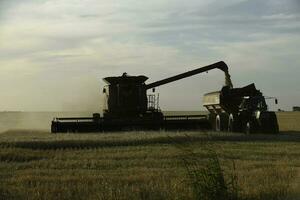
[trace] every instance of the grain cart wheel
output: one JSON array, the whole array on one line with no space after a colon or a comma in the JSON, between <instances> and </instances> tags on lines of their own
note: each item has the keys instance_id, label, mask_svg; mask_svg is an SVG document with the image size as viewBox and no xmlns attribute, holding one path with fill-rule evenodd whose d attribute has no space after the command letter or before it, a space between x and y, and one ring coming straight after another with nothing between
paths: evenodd
<instances>
[{"instance_id":1,"label":"grain cart wheel","mask_svg":"<svg viewBox=\"0 0 300 200\"><path fill-rule=\"evenodd\" d=\"M220 115L216 115L215 122L215 130L216 132L220 132L221 130L221 119Z\"/></svg>"},{"instance_id":2,"label":"grain cart wheel","mask_svg":"<svg viewBox=\"0 0 300 200\"><path fill-rule=\"evenodd\" d=\"M242 132L243 130L242 124L240 116L236 115L235 115L231 113L228 118L228 129L227 127L228 132Z\"/></svg>"},{"instance_id":3,"label":"grain cart wheel","mask_svg":"<svg viewBox=\"0 0 300 200\"><path fill-rule=\"evenodd\" d=\"M229 116L227 113L222 113L220 114L221 126L221 131L228 131Z\"/></svg>"},{"instance_id":4,"label":"grain cart wheel","mask_svg":"<svg viewBox=\"0 0 300 200\"><path fill-rule=\"evenodd\" d=\"M208 116L207 114L207 119L211 127L209 127L213 130L216 130L216 115L212 113L211 112Z\"/></svg>"},{"instance_id":5,"label":"grain cart wheel","mask_svg":"<svg viewBox=\"0 0 300 200\"><path fill-rule=\"evenodd\" d=\"M227 131L228 127L227 128L228 124L228 115L225 113L220 113L222 114L218 114L216 117L215 122L215 130L218 132L223 131Z\"/></svg>"},{"instance_id":6,"label":"grain cart wheel","mask_svg":"<svg viewBox=\"0 0 300 200\"><path fill-rule=\"evenodd\" d=\"M235 115L231 114L229 115L228 124L228 132L236 132L237 130L237 125L238 121L237 123L237 118L233 116Z\"/></svg>"}]
</instances>

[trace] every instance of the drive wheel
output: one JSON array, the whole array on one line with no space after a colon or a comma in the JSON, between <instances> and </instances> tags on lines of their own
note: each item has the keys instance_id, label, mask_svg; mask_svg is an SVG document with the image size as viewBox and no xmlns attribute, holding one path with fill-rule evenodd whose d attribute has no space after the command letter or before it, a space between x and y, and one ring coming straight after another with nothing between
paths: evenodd
<instances>
[{"instance_id":1,"label":"drive wheel","mask_svg":"<svg viewBox=\"0 0 300 200\"><path fill-rule=\"evenodd\" d=\"M264 112L266 113L262 113L260 117L261 129L263 133L279 134L279 128L276 114L273 112Z\"/></svg>"},{"instance_id":2,"label":"drive wheel","mask_svg":"<svg viewBox=\"0 0 300 200\"><path fill-rule=\"evenodd\" d=\"M270 125L271 123L270 128L270 133L274 134L278 134L279 132L279 127L277 117L275 113L273 112L271 112L270 115Z\"/></svg>"}]
</instances>

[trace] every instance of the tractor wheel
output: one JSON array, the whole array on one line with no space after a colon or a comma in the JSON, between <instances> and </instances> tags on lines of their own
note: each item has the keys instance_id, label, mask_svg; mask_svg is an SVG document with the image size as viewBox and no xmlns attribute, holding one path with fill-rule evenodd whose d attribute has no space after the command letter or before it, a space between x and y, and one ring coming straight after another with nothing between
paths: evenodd
<instances>
[{"instance_id":1,"label":"tractor wheel","mask_svg":"<svg viewBox=\"0 0 300 200\"><path fill-rule=\"evenodd\" d=\"M244 128L244 132L247 134L251 134L256 132L257 131L257 127L255 123L251 121L247 121Z\"/></svg>"},{"instance_id":2,"label":"tractor wheel","mask_svg":"<svg viewBox=\"0 0 300 200\"><path fill-rule=\"evenodd\" d=\"M262 113L260 119L262 125L260 126L263 128L261 128L264 133L278 134L279 132L279 128L276 114L273 112L264 112L266 113Z\"/></svg>"},{"instance_id":3,"label":"tractor wheel","mask_svg":"<svg viewBox=\"0 0 300 200\"><path fill-rule=\"evenodd\" d=\"M275 113L273 112L271 112L270 115L270 124L271 124L270 128L270 132L274 134L278 134L279 132L279 127L277 117Z\"/></svg>"}]
</instances>

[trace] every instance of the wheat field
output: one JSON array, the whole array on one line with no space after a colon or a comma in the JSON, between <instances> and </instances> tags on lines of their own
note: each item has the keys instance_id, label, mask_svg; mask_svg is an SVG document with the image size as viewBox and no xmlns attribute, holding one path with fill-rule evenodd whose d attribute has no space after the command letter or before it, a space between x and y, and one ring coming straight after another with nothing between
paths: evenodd
<instances>
[{"instance_id":1,"label":"wheat field","mask_svg":"<svg viewBox=\"0 0 300 200\"><path fill-rule=\"evenodd\" d=\"M162 131L150 132L139 131L98 134L51 134L46 130L25 129L3 131L0 135L0 199L197 199L197 195L194 190L193 183L188 175L184 161L189 157L190 152L197 156L197 165L200 169L210 157L207 146L216 153L226 180L234 173L237 178L237 184L236 189L238 193L237 199L300 199L300 142L299 113L279 113L278 117L281 133L277 135L247 135L236 133L224 133L189 131L182 132L172 131Z\"/></svg>"}]
</instances>

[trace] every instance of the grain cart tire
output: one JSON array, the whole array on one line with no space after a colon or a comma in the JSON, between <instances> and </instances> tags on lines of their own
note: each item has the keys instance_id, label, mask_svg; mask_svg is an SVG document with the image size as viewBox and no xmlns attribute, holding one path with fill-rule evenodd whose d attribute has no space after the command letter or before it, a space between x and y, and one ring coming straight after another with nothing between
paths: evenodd
<instances>
[{"instance_id":1,"label":"grain cart tire","mask_svg":"<svg viewBox=\"0 0 300 200\"><path fill-rule=\"evenodd\" d=\"M216 117L215 124L215 130L218 132L223 131L227 131L228 127L228 120L229 118L227 114L225 113L220 113L222 114L218 114Z\"/></svg>"},{"instance_id":2,"label":"grain cart tire","mask_svg":"<svg viewBox=\"0 0 300 200\"><path fill-rule=\"evenodd\" d=\"M216 132L220 132L221 130L221 119L220 115L216 115L215 122L215 130Z\"/></svg>"},{"instance_id":3,"label":"grain cart tire","mask_svg":"<svg viewBox=\"0 0 300 200\"><path fill-rule=\"evenodd\" d=\"M239 124L238 118L231 113L229 116L228 123L228 132L236 132L239 130L238 126L239 128L238 124Z\"/></svg>"},{"instance_id":4,"label":"grain cart tire","mask_svg":"<svg viewBox=\"0 0 300 200\"><path fill-rule=\"evenodd\" d=\"M251 121L247 121L249 122L246 122L244 132L246 133L244 134L249 134L253 133L253 123Z\"/></svg>"},{"instance_id":5,"label":"grain cart tire","mask_svg":"<svg viewBox=\"0 0 300 200\"><path fill-rule=\"evenodd\" d=\"M216 130L216 115L214 114L209 114L207 117L207 119L209 122L211 126L212 131L213 130Z\"/></svg>"},{"instance_id":6,"label":"grain cart tire","mask_svg":"<svg viewBox=\"0 0 300 200\"><path fill-rule=\"evenodd\" d=\"M221 124L221 131L228 131L229 116L227 113L222 113L220 114Z\"/></svg>"}]
</instances>

